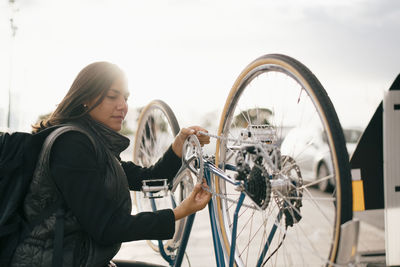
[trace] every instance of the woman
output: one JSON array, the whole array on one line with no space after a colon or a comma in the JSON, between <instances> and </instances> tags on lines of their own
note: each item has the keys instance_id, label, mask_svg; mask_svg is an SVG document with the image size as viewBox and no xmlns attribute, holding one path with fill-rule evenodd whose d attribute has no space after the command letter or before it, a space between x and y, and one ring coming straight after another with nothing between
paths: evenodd
<instances>
[{"instance_id":1,"label":"woman","mask_svg":"<svg viewBox=\"0 0 400 267\"><path fill-rule=\"evenodd\" d=\"M169 209L152 212L143 212L131 216L131 202L129 190L140 190L143 179L166 178L171 180L181 165L182 147L187 136L203 129L197 126L182 129L170 147L156 164L149 168L143 168L131 162L121 162L119 154L129 146L129 139L119 134L124 119L128 111L127 100L129 95L124 74L116 65L106 62L96 62L85 67L77 76L67 94L48 119L42 121L33 127L33 132L39 132L52 126L67 124L74 125L84 131L69 131L57 137L51 148L48 163L44 157L39 159L29 191L24 201L24 212L27 219L33 218L61 197L64 204L65 213L64 217L63 258L63 266L106 266L118 251L122 242L147 239L171 239L175 230L175 221L204 208L210 199L210 194L197 185L189 197L173 210ZM12 266L52 266L54 235L56 221L54 213L30 233L17 248L12 261ZM209 143L209 137L202 135L198 137L202 145Z\"/></svg>"}]
</instances>

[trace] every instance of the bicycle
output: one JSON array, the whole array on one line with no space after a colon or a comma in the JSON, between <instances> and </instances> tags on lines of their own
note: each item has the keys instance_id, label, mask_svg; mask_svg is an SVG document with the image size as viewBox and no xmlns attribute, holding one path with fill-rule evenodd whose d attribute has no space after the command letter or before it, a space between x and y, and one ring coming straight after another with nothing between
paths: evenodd
<instances>
[{"instance_id":1,"label":"bicycle","mask_svg":"<svg viewBox=\"0 0 400 267\"><path fill-rule=\"evenodd\" d=\"M205 178L213 195L208 207L216 261L216 266L288 266L295 265L312 266L348 264L354 259L357 232L352 221L352 193L349 161L342 129L334 108L325 90L313 73L299 61L285 55L269 54L258 58L249 64L238 77L229 94L222 112L217 134L201 133L216 139L216 155L204 155L196 136L189 136L184 145L181 168L171 184L161 180L144 182L142 192L135 193L135 201L139 211L173 208L191 192L194 184ZM149 167L160 157L179 130L179 125L173 112L167 104L158 99L148 104L140 115L134 145L134 162ZM307 148L298 149L295 142L285 140L287 130L315 125L323 130L328 146L327 156L329 169L325 177L308 177L301 158ZM149 245L160 254L172 266L181 266L195 214L177 222L175 234L171 240L161 241L149 241ZM319 192L315 186L328 180L334 181L334 188L330 194Z\"/></svg>"}]
</instances>

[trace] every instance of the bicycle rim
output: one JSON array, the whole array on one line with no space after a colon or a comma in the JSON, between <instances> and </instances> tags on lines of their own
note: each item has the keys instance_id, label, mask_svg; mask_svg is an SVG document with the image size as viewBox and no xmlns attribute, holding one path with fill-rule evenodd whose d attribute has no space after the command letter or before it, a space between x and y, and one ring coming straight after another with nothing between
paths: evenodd
<instances>
[{"instance_id":1,"label":"bicycle rim","mask_svg":"<svg viewBox=\"0 0 400 267\"><path fill-rule=\"evenodd\" d=\"M142 111L139 117L137 130L135 136L133 157L133 161L137 164L144 167L149 167L156 163L172 143L175 137L179 132L180 128L176 118L169 106L164 102L160 100L152 100ZM152 211L152 204L155 204L157 210L161 209L174 208L174 202L178 204L185 198L188 193L183 184L187 181L184 178L173 194L170 191L168 196L153 199L145 198L142 192L134 192L134 199L138 212ZM175 235L172 239L163 241L164 246L164 250L170 254L175 251L179 245L185 220L176 221ZM149 239L148 244L154 250L159 252L158 241Z\"/></svg>"},{"instance_id":2,"label":"bicycle rim","mask_svg":"<svg viewBox=\"0 0 400 267\"><path fill-rule=\"evenodd\" d=\"M257 191L264 204L263 208L254 208L254 199L245 198L244 205L239 212L236 237L235 262L237 266L313 266L334 265L336 258L340 234L340 225L352 218L352 198L350 173L347 154L342 129L332 104L324 89L317 79L304 65L292 58L283 55L273 54L260 57L247 66L236 81L227 99L220 121L218 135L229 138L222 141L218 140L216 150L216 164L224 169L227 163L233 163L237 153L228 148L234 144L230 140L237 139L244 129L263 127L269 130L263 133L279 152L274 159L278 173L265 166L265 180L257 180L257 186L268 193ZM301 147L303 136L295 131L318 129L326 142L325 149L321 156L331 167L329 177L324 177L320 180L316 180L316 163L310 163L307 157L313 154L314 138ZM220 237L228 259L231 245L234 209L237 206L222 198L214 198ZM217 193L222 194L231 199L240 194L231 185L215 176L215 185ZM325 179L333 179L335 183L334 192L326 193L318 191L316 184ZM291 191L272 187L275 177L290 181ZM269 241L270 233L276 225L276 232ZM290 211L288 215L283 212L284 208ZM297 219L294 213L302 217Z\"/></svg>"}]
</instances>

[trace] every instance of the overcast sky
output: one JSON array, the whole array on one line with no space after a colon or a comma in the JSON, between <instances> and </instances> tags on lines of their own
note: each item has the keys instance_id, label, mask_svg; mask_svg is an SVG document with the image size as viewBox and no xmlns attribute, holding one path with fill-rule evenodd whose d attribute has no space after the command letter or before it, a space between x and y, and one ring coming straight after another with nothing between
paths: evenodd
<instances>
[{"instance_id":1,"label":"overcast sky","mask_svg":"<svg viewBox=\"0 0 400 267\"><path fill-rule=\"evenodd\" d=\"M8 1L1 0L0 8L0 108L7 108L8 88L13 90L14 113L21 119L18 125L19 130L29 130L29 126L39 115L52 111L68 90L77 73L85 66L94 61L105 60L118 64L128 74L131 96L129 103L131 109L144 105L153 99L161 99L168 103L176 113L181 126L202 123L202 114L216 112L216 124L228 93L237 76L248 63L262 55L272 53L286 54L299 60L314 72L330 96L343 125L365 127L384 94L400 71L400 1L393 0L301 1L273 0L248 1L176 0L149 0L145 1L119 0L66 1L54 0L15 0L14 24L18 27L14 40L11 36L10 18L12 10ZM5 115L0 114L0 126L4 126Z\"/></svg>"}]
</instances>

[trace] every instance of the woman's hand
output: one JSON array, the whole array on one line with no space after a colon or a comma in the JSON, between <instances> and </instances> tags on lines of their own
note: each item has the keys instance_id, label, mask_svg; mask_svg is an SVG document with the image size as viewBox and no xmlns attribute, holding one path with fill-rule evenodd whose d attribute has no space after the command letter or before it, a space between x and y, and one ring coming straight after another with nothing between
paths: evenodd
<instances>
[{"instance_id":1,"label":"woman's hand","mask_svg":"<svg viewBox=\"0 0 400 267\"><path fill-rule=\"evenodd\" d=\"M198 211L201 210L207 205L211 198L211 193L203 189L202 186L206 187L208 190L208 186L206 183L205 179L203 179L203 184L196 184L193 190L190 195L173 210L175 216L175 220L177 220L181 219Z\"/></svg>"},{"instance_id":2,"label":"woman's hand","mask_svg":"<svg viewBox=\"0 0 400 267\"><path fill-rule=\"evenodd\" d=\"M172 148L175 153L178 157L182 157L182 151L183 145L187 137L192 134L196 134L198 138L201 145L202 146L204 146L204 144L209 144L210 142L210 137L205 135L198 133L199 131L208 132L208 131L203 128L199 126L192 126L188 128L182 128L176 137L172 145Z\"/></svg>"}]
</instances>

